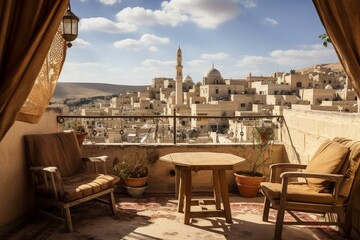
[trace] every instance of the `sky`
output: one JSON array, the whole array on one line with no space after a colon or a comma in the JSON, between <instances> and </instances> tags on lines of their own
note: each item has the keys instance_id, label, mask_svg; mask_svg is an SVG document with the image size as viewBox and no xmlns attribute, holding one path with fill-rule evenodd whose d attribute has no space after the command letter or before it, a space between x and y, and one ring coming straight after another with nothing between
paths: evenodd
<instances>
[{"instance_id":1,"label":"sky","mask_svg":"<svg viewBox=\"0 0 360 240\"><path fill-rule=\"evenodd\" d=\"M338 58L332 46L324 47L318 36L325 32L315 8L311 0L162 0L71 0L71 11L80 18L78 38L73 42L73 46L67 50L67 54L59 82L104 83L124 85L150 85L155 77L176 78L176 54L179 46L182 50L183 77L191 76L194 82L201 82L204 75L213 65L225 79L237 79L246 78L249 74L267 76L275 72L288 72L292 69L299 69L317 64L339 62Z\"/></svg>"}]
</instances>

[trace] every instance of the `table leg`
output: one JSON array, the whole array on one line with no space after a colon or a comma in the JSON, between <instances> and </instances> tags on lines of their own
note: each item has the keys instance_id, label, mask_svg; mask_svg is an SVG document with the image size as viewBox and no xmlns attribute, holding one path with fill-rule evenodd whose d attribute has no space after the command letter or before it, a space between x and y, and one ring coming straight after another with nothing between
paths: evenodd
<instances>
[{"instance_id":1,"label":"table leg","mask_svg":"<svg viewBox=\"0 0 360 240\"><path fill-rule=\"evenodd\" d=\"M232 220L231 211L229 198L228 187L226 178L226 174L225 170L219 170L219 179L221 188L221 192L224 209L225 212L226 222L231 223L232 223Z\"/></svg>"},{"instance_id":2,"label":"table leg","mask_svg":"<svg viewBox=\"0 0 360 240\"><path fill-rule=\"evenodd\" d=\"M185 176L181 178L185 178L185 207L184 220L184 224L188 224L190 223L190 219L191 201L191 181L192 183L191 174L191 170L182 170L182 175L184 175Z\"/></svg>"},{"instance_id":3,"label":"table leg","mask_svg":"<svg viewBox=\"0 0 360 240\"><path fill-rule=\"evenodd\" d=\"M221 191L219 179L219 174L218 170L213 170L213 187L214 195L216 210L220 210L221 208Z\"/></svg>"},{"instance_id":4,"label":"table leg","mask_svg":"<svg viewBox=\"0 0 360 240\"><path fill-rule=\"evenodd\" d=\"M185 186L186 180L184 175L185 175L181 169L177 169L177 175L179 175L179 183L178 200L178 212L182 213L184 210L184 200Z\"/></svg>"},{"instance_id":5,"label":"table leg","mask_svg":"<svg viewBox=\"0 0 360 240\"><path fill-rule=\"evenodd\" d=\"M181 176L181 169L179 169L176 165L175 167L175 198L178 198L179 196L180 178Z\"/></svg>"}]
</instances>

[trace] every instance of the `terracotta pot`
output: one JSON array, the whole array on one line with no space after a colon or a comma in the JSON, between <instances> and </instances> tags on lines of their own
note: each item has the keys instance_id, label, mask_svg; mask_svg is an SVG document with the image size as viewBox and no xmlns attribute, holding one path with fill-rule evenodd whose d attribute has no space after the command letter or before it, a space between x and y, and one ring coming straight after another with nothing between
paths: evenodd
<instances>
[{"instance_id":1,"label":"terracotta pot","mask_svg":"<svg viewBox=\"0 0 360 240\"><path fill-rule=\"evenodd\" d=\"M140 178L130 178L124 179L124 182L126 186L133 187L142 187L146 186L148 178L148 176Z\"/></svg>"},{"instance_id":2,"label":"terracotta pot","mask_svg":"<svg viewBox=\"0 0 360 240\"><path fill-rule=\"evenodd\" d=\"M240 195L247 198L254 197L256 196L260 188L260 183L264 181L265 180L265 176L250 176L237 173L234 173L235 179Z\"/></svg>"},{"instance_id":3,"label":"terracotta pot","mask_svg":"<svg viewBox=\"0 0 360 240\"><path fill-rule=\"evenodd\" d=\"M82 146L86 136L89 134L85 132L76 132L76 134L75 132L78 143L78 144L81 149L81 145Z\"/></svg>"}]
</instances>

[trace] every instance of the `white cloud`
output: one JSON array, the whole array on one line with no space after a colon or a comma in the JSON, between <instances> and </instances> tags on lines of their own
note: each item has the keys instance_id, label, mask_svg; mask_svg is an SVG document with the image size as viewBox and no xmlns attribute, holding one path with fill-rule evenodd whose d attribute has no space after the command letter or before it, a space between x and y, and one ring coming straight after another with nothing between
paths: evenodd
<instances>
[{"instance_id":1,"label":"white cloud","mask_svg":"<svg viewBox=\"0 0 360 240\"><path fill-rule=\"evenodd\" d=\"M175 71L174 66L176 65L176 61L162 61L154 59L146 59L140 64L142 65L131 70L135 75L139 75L148 76L148 80L147 81L151 79L151 78L160 77L171 77L175 76Z\"/></svg>"},{"instance_id":2,"label":"white cloud","mask_svg":"<svg viewBox=\"0 0 360 240\"><path fill-rule=\"evenodd\" d=\"M90 43L82 39L78 38L72 42L74 46L82 48L85 48L91 45Z\"/></svg>"},{"instance_id":3,"label":"white cloud","mask_svg":"<svg viewBox=\"0 0 360 240\"><path fill-rule=\"evenodd\" d=\"M201 55L200 57L204 59L211 60L222 60L228 58L229 55L225 53L221 52L213 54L206 53L202 54Z\"/></svg>"},{"instance_id":4,"label":"white cloud","mask_svg":"<svg viewBox=\"0 0 360 240\"><path fill-rule=\"evenodd\" d=\"M201 65L208 64L208 61L202 60L191 60L187 62L188 65L193 66L197 66Z\"/></svg>"},{"instance_id":5,"label":"white cloud","mask_svg":"<svg viewBox=\"0 0 360 240\"><path fill-rule=\"evenodd\" d=\"M155 46L150 46L148 50L152 52L156 52L160 50Z\"/></svg>"},{"instance_id":6,"label":"white cloud","mask_svg":"<svg viewBox=\"0 0 360 240\"><path fill-rule=\"evenodd\" d=\"M336 55L334 50L332 47L324 48L321 44L317 44L311 46L304 49L279 50L272 51L269 56L274 59L277 63L285 65L301 65L303 66L329 62L331 58L332 60Z\"/></svg>"},{"instance_id":7,"label":"white cloud","mask_svg":"<svg viewBox=\"0 0 360 240\"><path fill-rule=\"evenodd\" d=\"M72 67L88 67L92 68L97 67L105 68L106 66L102 64L95 62L68 62L63 66L67 65L65 66Z\"/></svg>"},{"instance_id":8,"label":"white cloud","mask_svg":"<svg viewBox=\"0 0 360 240\"><path fill-rule=\"evenodd\" d=\"M175 26L181 23L186 21L187 17L183 16L176 12L169 12L158 10L153 10L147 9L140 7L136 7L132 8L128 7L122 10L116 14L117 20L121 22L126 22L131 24L142 25L153 25L157 24L162 25L168 25Z\"/></svg>"},{"instance_id":9,"label":"white cloud","mask_svg":"<svg viewBox=\"0 0 360 240\"><path fill-rule=\"evenodd\" d=\"M159 37L155 35L149 34L143 34L140 38L139 40L133 39L126 39L115 42L112 44L117 48L122 48L136 51L139 50L143 49L147 49L150 51L156 51L158 50L156 46L153 45L155 45L166 44L170 42L169 38L165 37Z\"/></svg>"},{"instance_id":10,"label":"white cloud","mask_svg":"<svg viewBox=\"0 0 360 240\"><path fill-rule=\"evenodd\" d=\"M131 24L144 25L153 25L155 24L176 26L188 22L194 22L199 26L205 28L215 28L219 25L234 18L240 13L240 9L234 0L224 0L220 1L216 0L199 0L195 1L191 0L172 0L168 1L163 1L161 5L161 10L157 10L145 9L141 7L133 7L135 8L127 7L116 14L118 21L123 21Z\"/></svg>"},{"instance_id":11,"label":"white cloud","mask_svg":"<svg viewBox=\"0 0 360 240\"><path fill-rule=\"evenodd\" d=\"M305 46L301 49L279 50L275 50L271 52L268 56L251 56L245 55L242 59L238 61L237 66L239 67L243 74L251 72L257 74L270 74L276 71L276 69L283 71L288 71L291 69L297 69L321 63L329 63L338 61L337 55L332 47L325 48L320 44L315 44L317 45ZM280 67L282 69L278 69Z\"/></svg>"},{"instance_id":12,"label":"white cloud","mask_svg":"<svg viewBox=\"0 0 360 240\"><path fill-rule=\"evenodd\" d=\"M273 63L276 61L273 59L268 57L260 56L251 56L245 55L242 60L239 61L238 64L239 67L254 68L258 67L259 64Z\"/></svg>"},{"instance_id":13,"label":"white cloud","mask_svg":"<svg viewBox=\"0 0 360 240\"><path fill-rule=\"evenodd\" d=\"M240 0L240 2L245 8L249 8L256 7L257 3L257 0Z\"/></svg>"},{"instance_id":14,"label":"white cloud","mask_svg":"<svg viewBox=\"0 0 360 240\"><path fill-rule=\"evenodd\" d=\"M153 67L157 66L155 67L168 66L172 66L172 67L176 65L176 61L162 61L154 59L148 59L144 60L141 64L144 66L149 67Z\"/></svg>"},{"instance_id":15,"label":"white cloud","mask_svg":"<svg viewBox=\"0 0 360 240\"><path fill-rule=\"evenodd\" d=\"M120 1L122 0L98 0L99 2L105 5L114 5L122 2Z\"/></svg>"},{"instance_id":16,"label":"white cloud","mask_svg":"<svg viewBox=\"0 0 360 240\"><path fill-rule=\"evenodd\" d=\"M264 18L261 22L264 24L273 25L278 25L278 21L272 18L268 17Z\"/></svg>"},{"instance_id":17,"label":"white cloud","mask_svg":"<svg viewBox=\"0 0 360 240\"><path fill-rule=\"evenodd\" d=\"M139 41L144 43L146 45L163 44L169 43L169 38L165 37L159 37L155 35L149 34L143 34L140 39Z\"/></svg>"},{"instance_id":18,"label":"white cloud","mask_svg":"<svg viewBox=\"0 0 360 240\"><path fill-rule=\"evenodd\" d=\"M137 30L137 26L132 24L121 22L116 23L106 18L100 17L97 17L93 18L83 18L79 23L79 29L83 31L94 31L110 33L117 33L132 32Z\"/></svg>"}]
</instances>

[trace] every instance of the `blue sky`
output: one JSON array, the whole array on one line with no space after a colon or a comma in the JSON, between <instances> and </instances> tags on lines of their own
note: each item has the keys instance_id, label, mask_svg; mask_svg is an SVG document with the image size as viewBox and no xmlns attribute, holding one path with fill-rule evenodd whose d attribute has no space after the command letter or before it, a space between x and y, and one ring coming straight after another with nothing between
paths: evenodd
<instances>
[{"instance_id":1,"label":"blue sky","mask_svg":"<svg viewBox=\"0 0 360 240\"><path fill-rule=\"evenodd\" d=\"M69 49L59 82L82 82L105 83L125 85L150 85L154 77L175 77L176 51L180 45L183 55L183 76L190 75L194 82L202 81L202 77L213 64L221 73L223 78L230 79L245 78L249 73L266 76L278 71L288 72L292 69L297 69L321 63L339 62L332 45L324 49L318 36L325 32L311 0L169 0L165 1L153 0L71 0L72 11L80 18L79 36L73 43L73 47Z\"/></svg>"}]
</instances>

